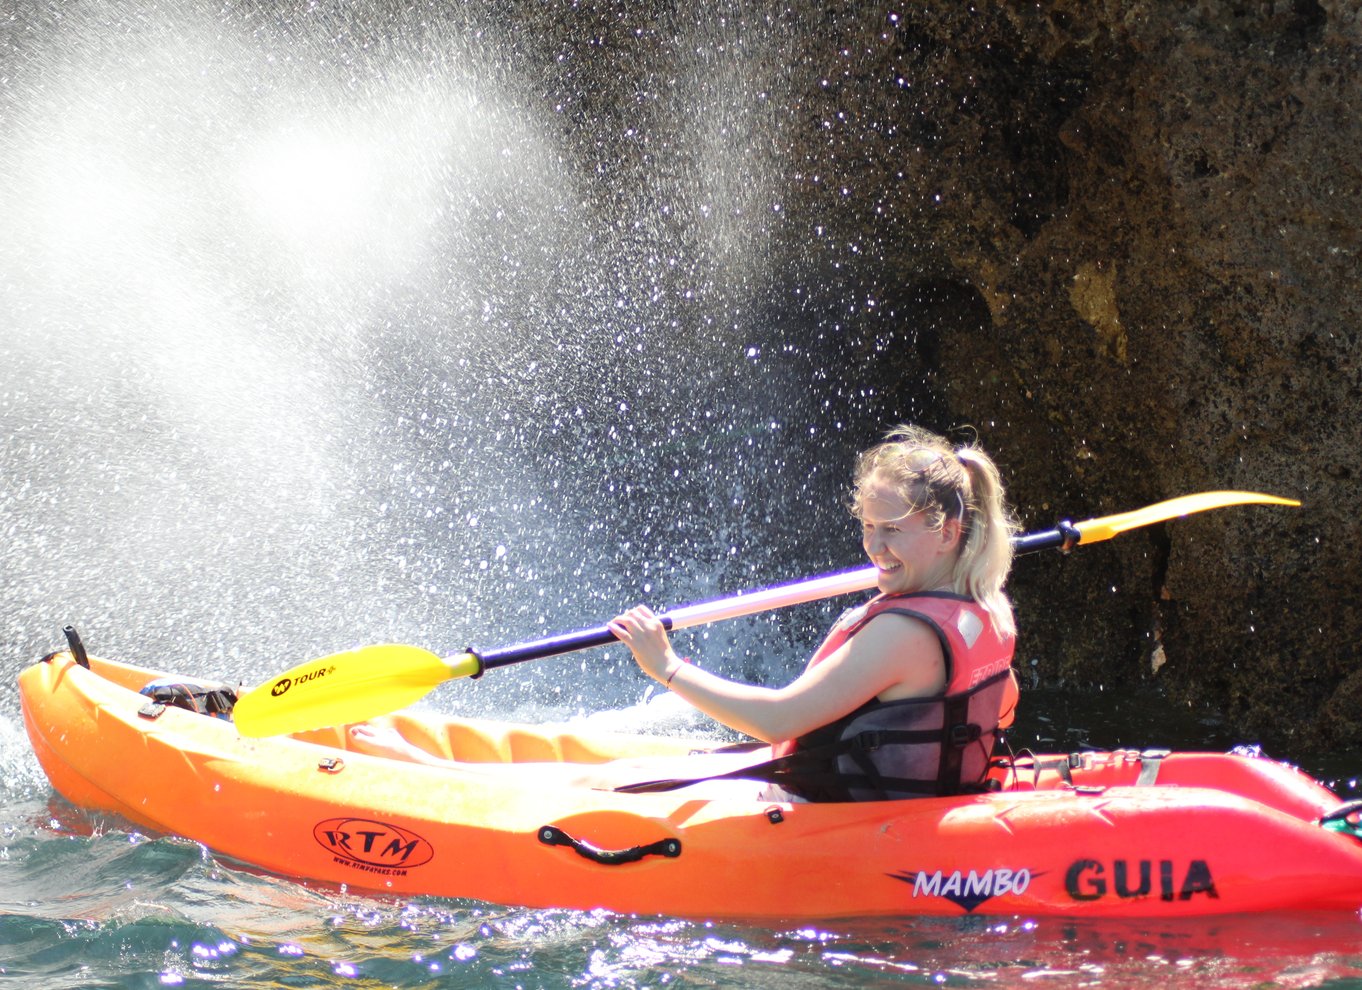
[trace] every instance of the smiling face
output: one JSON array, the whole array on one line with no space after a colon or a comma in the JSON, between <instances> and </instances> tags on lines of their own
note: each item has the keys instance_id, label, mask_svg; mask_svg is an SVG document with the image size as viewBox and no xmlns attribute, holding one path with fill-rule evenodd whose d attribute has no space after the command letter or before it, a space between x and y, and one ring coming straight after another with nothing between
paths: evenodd
<instances>
[{"instance_id":1,"label":"smiling face","mask_svg":"<svg viewBox=\"0 0 1362 990\"><path fill-rule=\"evenodd\" d=\"M880 591L891 594L951 587L961 528L957 520L947 519L939 529L930 528L930 513L918 510L892 485L879 475L872 475L859 489L859 513L862 524L863 546L868 558L878 569L877 584Z\"/></svg>"}]
</instances>

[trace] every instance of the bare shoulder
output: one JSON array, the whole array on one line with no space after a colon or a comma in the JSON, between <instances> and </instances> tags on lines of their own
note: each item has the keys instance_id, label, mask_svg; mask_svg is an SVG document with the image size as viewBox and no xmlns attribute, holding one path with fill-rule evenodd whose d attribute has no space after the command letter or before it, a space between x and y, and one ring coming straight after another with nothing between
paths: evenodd
<instances>
[{"instance_id":1,"label":"bare shoulder","mask_svg":"<svg viewBox=\"0 0 1362 990\"><path fill-rule=\"evenodd\" d=\"M852 639L853 662L882 667L888 674L893 683L879 693L882 700L933 694L943 688L946 680L945 660L937 633L928 623L910 616L896 613L883 613L871 619Z\"/></svg>"},{"instance_id":2,"label":"bare shoulder","mask_svg":"<svg viewBox=\"0 0 1362 990\"><path fill-rule=\"evenodd\" d=\"M858 642L877 651L898 652L904 650L914 652L925 647L934 647L939 653L940 645L938 635L928 622L903 613L883 612L873 617L860 629L852 640L853 644Z\"/></svg>"}]
</instances>

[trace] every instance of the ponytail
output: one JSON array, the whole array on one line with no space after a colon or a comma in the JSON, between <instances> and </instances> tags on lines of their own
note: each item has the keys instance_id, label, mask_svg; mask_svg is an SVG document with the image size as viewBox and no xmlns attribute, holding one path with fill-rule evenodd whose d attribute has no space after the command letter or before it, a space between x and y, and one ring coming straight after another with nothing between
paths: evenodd
<instances>
[{"instance_id":1,"label":"ponytail","mask_svg":"<svg viewBox=\"0 0 1362 990\"><path fill-rule=\"evenodd\" d=\"M992 459L976 447L962 446L954 451L969 480L969 491L966 501L966 524L959 556L955 568L955 590L976 600L989 614L996 631L1007 636L1015 636L1015 621L1009 600L1003 590L1013 559L1012 535L1019 530L1007 507L1001 476Z\"/></svg>"}]
</instances>

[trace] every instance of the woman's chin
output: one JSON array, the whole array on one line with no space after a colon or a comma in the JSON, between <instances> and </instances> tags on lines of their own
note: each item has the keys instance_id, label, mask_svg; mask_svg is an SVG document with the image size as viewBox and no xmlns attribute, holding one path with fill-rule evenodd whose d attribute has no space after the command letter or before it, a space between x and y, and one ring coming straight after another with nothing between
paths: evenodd
<instances>
[{"instance_id":1,"label":"woman's chin","mask_svg":"<svg viewBox=\"0 0 1362 990\"><path fill-rule=\"evenodd\" d=\"M904 577L902 569L891 571L877 571L877 586L880 592L886 594L898 593L904 590Z\"/></svg>"}]
</instances>

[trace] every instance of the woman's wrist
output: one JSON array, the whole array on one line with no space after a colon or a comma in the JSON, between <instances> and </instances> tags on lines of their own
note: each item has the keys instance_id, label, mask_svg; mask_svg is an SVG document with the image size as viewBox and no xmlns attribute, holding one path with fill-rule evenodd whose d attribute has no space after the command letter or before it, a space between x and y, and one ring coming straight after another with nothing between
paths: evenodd
<instances>
[{"instance_id":1,"label":"woman's wrist","mask_svg":"<svg viewBox=\"0 0 1362 990\"><path fill-rule=\"evenodd\" d=\"M691 662L689 657L679 657L672 653L668 656L668 661L664 668L664 673L665 677L662 680L665 688L670 689L672 685L672 682L678 671L687 665Z\"/></svg>"}]
</instances>

